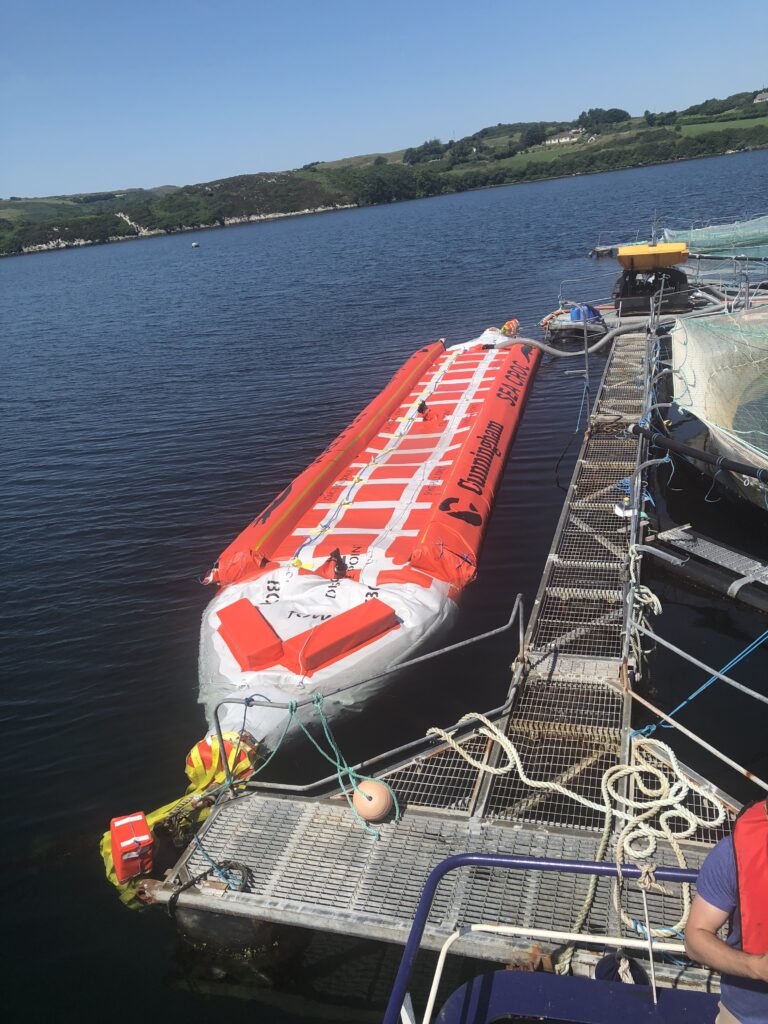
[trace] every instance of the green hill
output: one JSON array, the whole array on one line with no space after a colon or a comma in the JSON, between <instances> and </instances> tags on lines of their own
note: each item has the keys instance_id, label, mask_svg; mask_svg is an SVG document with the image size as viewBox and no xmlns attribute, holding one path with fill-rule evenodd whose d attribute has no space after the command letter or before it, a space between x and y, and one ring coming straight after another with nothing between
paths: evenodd
<instances>
[{"instance_id":1,"label":"green hill","mask_svg":"<svg viewBox=\"0 0 768 1024\"><path fill-rule=\"evenodd\" d=\"M11 197L0 201L0 256L189 230L353 205L370 205L503 184L641 166L768 146L768 103L755 103L756 91L705 101L679 112L646 112L639 118L617 108L585 110L575 121L499 123L457 140L431 139L416 147L325 162L315 162L291 171L242 175L201 184L34 198Z\"/></svg>"}]
</instances>

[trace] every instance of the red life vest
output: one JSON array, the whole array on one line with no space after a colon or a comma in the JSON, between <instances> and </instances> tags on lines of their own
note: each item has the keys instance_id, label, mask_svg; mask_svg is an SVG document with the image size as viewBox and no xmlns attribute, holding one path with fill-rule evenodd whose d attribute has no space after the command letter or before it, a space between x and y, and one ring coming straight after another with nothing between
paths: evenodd
<instances>
[{"instance_id":1,"label":"red life vest","mask_svg":"<svg viewBox=\"0 0 768 1024\"><path fill-rule=\"evenodd\" d=\"M768 801L760 801L748 807L740 814L735 823L733 838L737 870L738 890L741 926L741 947L744 952L755 954L768 953Z\"/></svg>"}]
</instances>

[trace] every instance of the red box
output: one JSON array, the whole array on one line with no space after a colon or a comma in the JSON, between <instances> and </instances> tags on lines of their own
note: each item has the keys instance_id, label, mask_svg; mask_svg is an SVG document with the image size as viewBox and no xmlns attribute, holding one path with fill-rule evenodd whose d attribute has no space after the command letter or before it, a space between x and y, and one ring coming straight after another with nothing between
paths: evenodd
<instances>
[{"instance_id":1,"label":"red box","mask_svg":"<svg viewBox=\"0 0 768 1024\"><path fill-rule=\"evenodd\" d=\"M134 877L151 871L153 864L153 837L143 812L137 812L131 815L111 819L110 826L111 850L117 879L121 884Z\"/></svg>"}]
</instances>

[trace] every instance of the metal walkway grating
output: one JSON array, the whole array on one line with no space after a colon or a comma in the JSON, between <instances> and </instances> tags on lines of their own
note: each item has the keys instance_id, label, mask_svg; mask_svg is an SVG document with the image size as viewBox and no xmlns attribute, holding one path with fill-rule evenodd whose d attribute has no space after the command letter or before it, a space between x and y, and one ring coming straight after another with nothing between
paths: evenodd
<instances>
[{"instance_id":1,"label":"metal walkway grating","mask_svg":"<svg viewBox=\"0 0 768 1024\"><path fill-rule=\"evenodd\" d=\"M543 724L532 730L515 719L510 724L508 733L520 756L526 775L534 781L555 782L598 804L602 804L601 782L604 772L619 761L620 733L599 736L590 727L583 727L575 734L573 725L552 728ZM532 789L523 783L516 772L494 778L485 813L493 818L575 829L602 829L605 815L558 793Z\"/></svg>"},{"instance_id":2,"label":"metal walkway grating","mask_svg":"<svg viewBox=\"0 0 768 1024\"><path fill-rule=\"evenodd\" d=\"M617 687L625 640L626 591L632 522L615 510L623 509L630 479L642 457L644 442L599 419L600 407L641 411L645 400L646 335L642 334L619 337L607 364L592 420L581 450L529 626L527 638L528 673L522 685L508 729L528 775L535 780L554 781L602 806L601 779L606 770L620 761L622 726L628 717L627 698ZM605 814L558 793L530 791L514 773L493 780L487 799L486 813L497 818L556 829L602 830Z\"/></svg>"},{"instance_id":3,"label":"metal walkway grating","mask_svg":"<svg viewBox=\"0 0 768 1024\"><path fill-rule=\"evenodd\" d=\"M581 590L595 590L602 591L606 590L619 591L623 585L625 573L619 565L602 565L598 563L582 563L577 560L566 560L558 559L553 565L550 575L549 587L554 589L565 588L571 588Z\"/></svg>"},{"instance_id":4,"label":"metal walkway grating","mask_svg":"<svg viewBox=\"0 0 768 1024\"><path fill-rule=\"evenodd\" d=\"M594 730L615 730L617 737L622 724L624 699L622 694L608 686L598 683L548 681L529 677L515 709L514 722L519 723L523 721L547 723L551 725L565 724L588 727Z\"/></svg>"},{"instance_id":5,"label":"metal walkway grating","mask_svg":"<svg viewBox=\"0 0 768 1024\"><path fill-rule=\"evenodd\" d=\"M599 413L610 406L633 419L641 415L646 395L645 379L646 345L644 334L624 336L616 340L596 402L596 410L578 458L569 494L529 627L529 645L532 652L561 654L592 659L620 659L624 648L625 586L632 529L632 520L622 514L644 442L626 435L616 423L601 421Z\"/></svg>"},{"instance_id":6,"label":"metal walkway grating","mask_svg":"<svg viewBox=\"0 0 768 1024\"><path fill-rule=\"evenodd\" d=\"M555 834L486 823L482 828L472 821L431 815L408 814L401 822L382 825L378 842L362 831L347 806L324 801L305 802L290 798L255 795L222 804L200 833L207 852L217 860L236 859L250 868L251 880L246 893L227 890L218 881L206 881L184 895L182 904L191 909L227 913L403 942L428 873L447 856L468 850L545 857L595 859L598 837ZM457 925L490 920L541 928L569 929L581 906L590 880L584 876L478 870L448 876L440 883L424 942L435 949ZM464 943L463 952L507 958L516 947L529 945L506 937L479 936ZM180 877L200 874L209 863L193 844L177 867ZM607 899L596 900L592 915L597 931L607 928ZM291 828L283 837L264 828L270 820ZM157 898L166 902L172 890L164 886Z\"/></svg>"},{"instance_id":7,"label":"metal walkway grating","mask_svg":"<svg viewBox=\"0 0 768 1024\"><path fill-rule=\"evenodd\" d=\"M590 596L588 591L572 591L569 599L561 592L554 595L548 587L541 604L533 645L537 650L556 649L569 654L581 654L587 657L620 658L622 650L623 607L615 593L607 591L598 592L600 596Z\"/></svg>"},{"instance_id":8,"label":"metal walkway grating","mask_svg":"<svg viewBox=\"0 0 768 1024\"><path fill-rule=\"evenodd\" d=\"M414 759L404 766L383 776L394 790L402 806L420 806L467 813L473 795L477 789L480 773L452 749L443 749ZM476 737L465 742L463 746L475 759L481 760L488 744L484 738Z\"/></svg>"},{"instance_id":9,"label":"metal walkway grating","mask_svg":"<svg viewBox=\"0 0 768 1024\"><path fill-rule=\"evenodd\" d=\"M626 522L615 515L612 510L582 508L576 509L569 508L569 519L558 541L556 552L561 558L584 562L609 562L623 564L628 547L628 526Z\"/></svg>"},{"instance_id":10,"label":"metal walkway grating","mask_svg":"<svg viewBox=\"0 0 768 1024\"><path fill-rule=\"evenodd\" d=\"M634 464L637 448L637 444L634 438L624 436L619 429L611 430L605 428L591 438L587 457L590 463L627 464Z\"/></svg>"}]
</instances>

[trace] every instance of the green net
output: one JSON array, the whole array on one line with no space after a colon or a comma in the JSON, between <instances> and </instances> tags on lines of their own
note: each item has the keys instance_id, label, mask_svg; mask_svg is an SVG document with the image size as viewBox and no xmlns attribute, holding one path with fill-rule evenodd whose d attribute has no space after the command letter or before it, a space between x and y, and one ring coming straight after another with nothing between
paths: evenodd
<instances>
[{"instance_id":1,"label":"green net","mask_svg":"<svg viewBox=\"0 0 768 1024\"><path fill-rule=\"evenodd\" d=\"M692 254L726 256L737 256L759 259L768 259L768 214L750 220L740 221L688 230L664 230L664 241L685 243Z\"/></svg>"},{"instance_id":2,"label":"green net","mask_svg":"<svg viewBox=\"0 0 768 1024\"><path fill-rule=\"evenodd\" d=\"M675 403L705 423L723 455L761 468L768 468L768 308L761 307L732 314L724 314L696 319L678 319L672 332L673 377Z\"/></svg>"}]
</instances>

